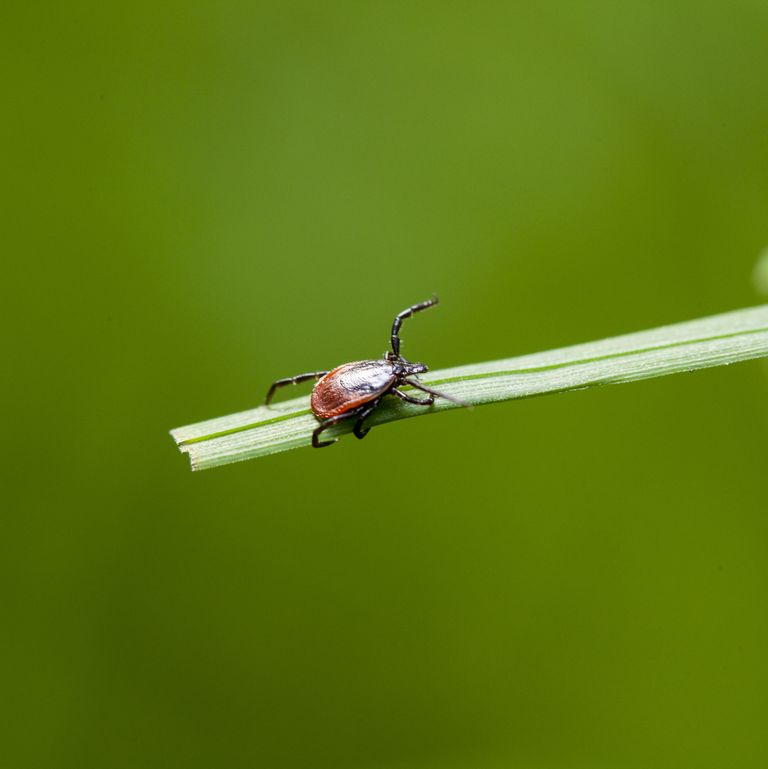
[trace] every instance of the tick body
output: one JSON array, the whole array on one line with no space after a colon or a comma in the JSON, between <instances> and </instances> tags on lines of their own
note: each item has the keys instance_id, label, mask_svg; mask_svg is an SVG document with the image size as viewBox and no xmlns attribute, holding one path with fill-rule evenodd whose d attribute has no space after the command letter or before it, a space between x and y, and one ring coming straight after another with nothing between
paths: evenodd
<instances>
[{"instance_id":1,"label":"tick body","mask_svg":"<svg viewBox=\"0 0 768 769\"><path fill-rule=\"evenodd\" d=\"M323 419L334 417L371 402L391 389L396 381L395 365L387 360L368 360L345 364L334 369L321 378L313 389L311 397L311 409L318 418Z\"/></svg>"},{"instance_id":2,"label":"tick body","mask_svg":"<svg viewBox=\"0 0 768 769\"><path fill-rule=\"evenodd\" d=\"M386 354L383 359L358 361L341 365L330 371L314 372L278 380L272 384L265 401L269 404L276 390L283 386L313 379L319 380L312 391L311 408L320 423L313 433L312 444L315 448L327 446L339 439L320 441L319 437L322 432L333 425L348 419L355 419L353 433L361 440L368 432L369 428L364 428L364 422L377 407L385 395L392 394L407 402L429 407L433 404L435 397L442 397L463 406L467 405L452 397L431 389L414 378L428 370L424 363L412 363L401 356L399 331L403 320L420 311L436 305L439 299L435 298L410 307L398 314L393 322L391 338L391 351ZM400 385L408 385L427 393L427 398L416 398L400 390Z\"/></svg>"}]
</instances>

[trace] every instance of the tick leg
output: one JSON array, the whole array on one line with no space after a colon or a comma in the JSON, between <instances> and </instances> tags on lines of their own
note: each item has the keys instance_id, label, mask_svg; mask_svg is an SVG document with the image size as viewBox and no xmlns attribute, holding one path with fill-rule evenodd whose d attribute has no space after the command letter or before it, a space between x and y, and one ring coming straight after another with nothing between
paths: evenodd
<instances>
[{"instance_id":1,"label":"tick leg","mask_svg":"<svg viewBox=\"0 0 768 769\"><path fill-rule=\"evenodd\" d=\"M405 379L403 383L410 385L415 388L428 393L432 396L443 398L460 406L468 408L472 408L472 405L452 396L446 394L430 388L423 384L414 380L409 379Z\"/></svg>"},{"instance_id":2,"label":"tick leg","mask_svg":"<svg viewBox=\"0 0 768 769\"><path fill-rule=\"evenodd\" d=\"M312 438L312 447L317 448L328 446L338 441L338 438L327 441L319 441L319 436L323 431L340 422L358 415L359 410L354 410L326 419L313 431Z\"/></svg>"},{"instance_id":3,"label":"tick leg","mask_svg":"<svg viewBox=\"0 0 768 769\"><path fill-rule=\"evenodd\" d=\"M363 429L363 423L379 405L381 399L379 398L369 403L358 409L358 417L353 428L353 432L356 438L362 439L366 436L370 429L370 427Z\"/></svg>"},{"instance_id":4,"label":"tick leg","mask_svg":"<svg viewBox=\"0 0 768 769\"><path fill-rule=\"evenodd\" d=\"M396 357L400 357L400 342L399 333L403 320L418 312L438 304L438 296L431 299L412 306L402 311L395 317L392 328L391 341L392 351Z\"/></svg>"},{"instance_id":5,"label":"tick leg","mask_svg":"<svg viewBox=\"0 0 768 769\"><path fill-rule=\"evenodd\" d=\"M434 403L435 397L433 394L424 399L416 398L408 394L407 394L396 388L392 388L391 392L404 401L409 403L426 406L430 406Z\"/></svg>"},{"instance_id":6,"label":"tick leg","mask_svg":"<svg viewBox=\"0 0 768 769\"><path fill-rule=\"evenodd\" d=\"M272 384L266 396L265 405L268 405L271 401L276 390L287 385L294 385L312 379L320 379L328 373L327 371L307 373L277 380Z\"/></svg>"}]
</instances>

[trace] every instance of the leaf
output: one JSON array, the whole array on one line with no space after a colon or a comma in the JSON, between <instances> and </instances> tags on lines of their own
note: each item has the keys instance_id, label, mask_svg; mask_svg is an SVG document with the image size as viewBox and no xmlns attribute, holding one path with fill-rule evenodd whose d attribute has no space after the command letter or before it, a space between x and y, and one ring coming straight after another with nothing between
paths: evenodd
<instances>
[{"instance_id":1,"label":"leaf","mask_svg":"<svg viewBox=\"0 0 768 769\"><path fill-rule=\"evenodd\" d=\"M424 383L476 406L496 402L609 384L616 384L733 363L768 356L768 304L692 321L564 348L506 359L434 371L422 377ZM309 395L292 400L174 429L171 433L181 452L188 454L194 471L310 445L312 431L318 424L309 407ZM395 398L387 398L366 423L374 426L401 419L435 413L459 407L446 400L438 398L430 408L407 404ZM322 437L336 437L351 432L353 419L328 429Z\"/></svg>"}]
</instances>

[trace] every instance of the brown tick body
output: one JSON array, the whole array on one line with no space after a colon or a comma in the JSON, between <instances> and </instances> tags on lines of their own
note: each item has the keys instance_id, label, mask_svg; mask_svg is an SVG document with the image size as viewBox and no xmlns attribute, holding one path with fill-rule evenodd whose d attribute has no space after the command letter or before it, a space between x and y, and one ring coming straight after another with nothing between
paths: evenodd
<instances>
[{"instance_id":1,"label":"brown tick body","mask_svg":"<svg viewBox=\"0 0 768 769\"><path fill-rule=\"evenodd\" d=\"M329 445L338 440L318 441L320 434L329 427L343 420L356 418L353 433L361 440L371 428L364 428L364 422L376 408L384 396L391 393L407 402L424 406L432 406L435 397L442 397L462 405L467 405L454 398L434 390L411 378L429 370L424 363L410 363L400 355L400 340L399 333L402 321L415 313L436 305L439 299L435 298L412 306L397 315L392 326L391 343L392 349L383 359L358 361L341 365L330 371L313 372L278 380L272 384L265 401L269 404L276 390L283 386L313 379L318 379L311 396L311 409L321 423L313 432L312 445L317 448ZM400 385L408 385L427 393L426 399L415 398L399 389Z\"/></svg>"},{"instance_id":2,"label":"brown tick body","mask_svg":"<svg viewBox=\"0 0 768 769\"><path fill-rule=\"evenodd\" d=\"M324 376L314 387L311 397L311 409L319 419L331 418L368 403L390 390L397 378L394 364L387 360L369 360L344 364L334 369Z\"/></svg>"}]
</instances>

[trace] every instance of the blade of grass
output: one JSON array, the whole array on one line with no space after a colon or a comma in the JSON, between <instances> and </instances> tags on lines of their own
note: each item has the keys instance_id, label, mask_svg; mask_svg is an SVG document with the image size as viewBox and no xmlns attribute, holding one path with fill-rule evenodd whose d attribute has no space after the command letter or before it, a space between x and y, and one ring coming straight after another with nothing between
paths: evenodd
<instances>
[{"instance_id":1,"label":"blade of grass","mask_svg":"<svg viewBox=\"0 0 768 769\"><path fill-rule=\"evenodd\" d=\"M602 385L628 382L768 356L768 304L757 307L584 344L496 361L468 365L432 372L422 378L424 382L466 402L476 405ZM188 454L194 471L310 445L311 433L318 423L309 409L309 395L267 407L262 406L243 412L174 429L171 433L181 452ZM439 398L430 409L387 398L369 421L373 426L400 419L458 408L454 403ZM329 429L324 436L334 437L350 432L353 425L349 421Z\"/></svg>"}]
</instances>

